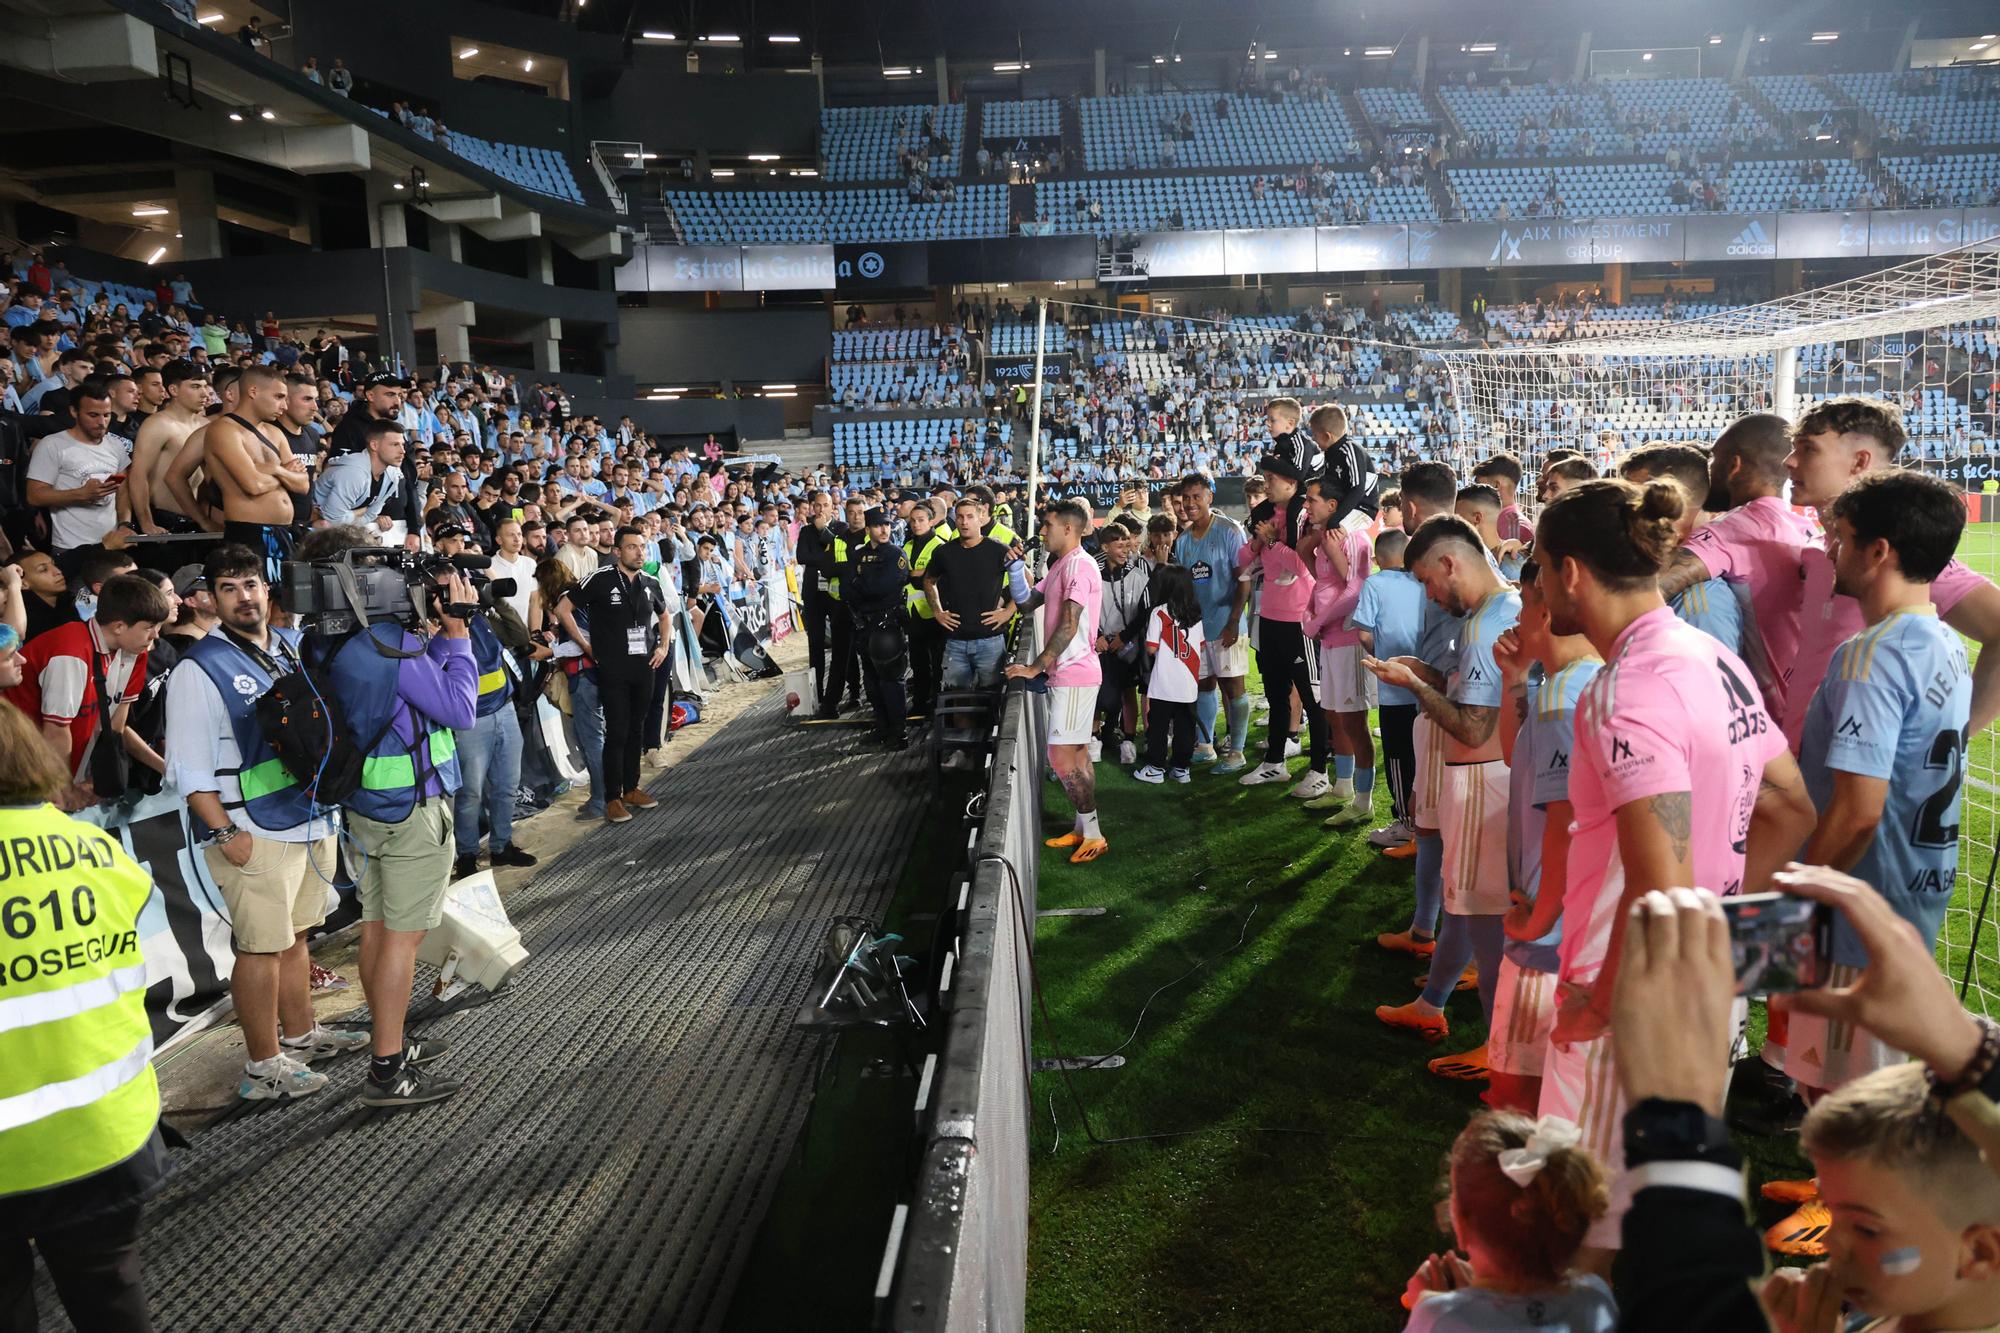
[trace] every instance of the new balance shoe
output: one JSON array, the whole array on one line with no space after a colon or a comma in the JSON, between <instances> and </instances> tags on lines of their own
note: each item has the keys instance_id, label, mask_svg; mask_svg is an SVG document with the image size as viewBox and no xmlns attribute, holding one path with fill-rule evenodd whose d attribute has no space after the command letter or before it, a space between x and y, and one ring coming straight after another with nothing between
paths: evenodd
<instances>
[{"instance_id":1,"label":"new balance shoe","mask_svg":"<svg viewBox=\"0 0 2000 1333\"><path fill-rule=\"evenodd\" d=\"M238 1092L240 1098L248 1101L289 1100L314 1093L326 1087L328 1081L325 1075L312 1070L288 1055L282 1053L260 1063L265 1067L257 1072L246 1063Z\"/></svg>"},{"instance_id":2,"label":"new balance shoe","mask_svg":"<svg viewBox=\"0 0 2000 1333\"><path fill-rule=\"evenodd\" d=\"M1414 827L1406 820L1397 820L1388 826L1372 831L1368 836L1368 842L1373 846L1384 848L1397 846L1414 841L1415 835Z\"/></svg>"},{"instance_id":3,"label":"new balance shoe","mask_svg":"<svg viewBox=\"0 0 2000 1333\"><path fill-rule=\"evenodd\" d=\"M407 1042L404 1051L406 1063L419 1066L428 1064L440 1058L450 1050L450 1042L441 1038L427 1038Z\"/></svg>"},{"instance_id":4,"label":"new balance shoe","mask_svg":"<svg viewBox=\"0 0 2000 1333\"><path fill-rule=\"evenodd\" d=\"M1323 771L1312 770L1307 772L1301 780L1292 786L1288 792L1288 796L1303 801L1310 802L1327 795L1331 791L1332 783Z\"/></svg>"},{"instance_id":5,"label":"new balance shoe","mask_svg":"<svg viewBox=\"0 0 2000 1333\"><path fill-rule=\"evenodd\" d=\"M371 1074L364 1082L358 1099L362 1105L390 1108L425 1104L449 1098L461 1089L463 1080L430 1073L406 1059L402 1067L388 1081L379 1081Z\"/></svg>"},{"instance_id":6,"label":"new balance shoe","mask_svg":"<svg viewBox=\"0 0 2000 1333\"><path fill-rule=\"evenodd\" d=\"M1250 786L1282 782L1289 779L1289 772L1282 763L1265 762L1241 776L1238 780L1241 785Z\"/></svg>"},{"instance_id":7,"label":"new balance shoe","mask_svg":"<svg viewBox=\"0 0 2000 1333\"><path fill-rule=\"evenodd\" d=\"M1166 777L1165 770L1153 765L1149 764L1138 768L1132 774L1134 780L1155 785L1163 783Z\"/></svg>"},{"instance_id":8,"label":"new balance shoe","mask_svg":"<svg viewBox=\"0 0 2000 1333\"><path fill-rule=\"evenodd\" d=\"M1167 770L1167 776L1170 781L1180 784L1187 784L1191 782L1191 773L1189 769L1184 767L1177 767Z\"/></svg>"},{"instance_id":9,"label":"new balance shoe","mask_svg":"<svg viewBox=\"0 0 2000 1333\"><path fill-rule=\"evenodd\" d=\"M1119 763L1123 765L1131 765L1137 763L1137 750L1135 742L1126 738L1119 743L1118 756Z\"/></svg>"},{"instance_id":10,"label":"new balance shoe","mask_svg":"<svg viewBox=\"0 0 2000 1333\"><path fill-rule=\"evenodd\" d=\"M306 1037L295 1039L289 1037L281 1039L281 1053L296 1062L310 1064L368 1048L371 1038L367 1030L338 1029L316 1026Z\"/></svg>"},{"instance_id":11,"label":"new balance shoe","mask_svg":"<svg viewBox=\"0 0 2000 1333\"><path fill-rule=\"evenodd\" d=\"M1217 752L1214 744L1202 744L1196 746L1192 755L1191 762L1197 764L1206 764L1215 762L1217 758Z\"/></svg>"},{"instance_id":12,"label":"new balance shoe","mask_svg":"<svg viewBox=\"0 0 2000 1333\"><path fill-rule=\"evenodd\" d=\"M1248 766L1248 759L1241 750L1227 750L1221 752L1211 772L1218 775L1227 775L1240 772Z\"/></svg>"}]
</instances>

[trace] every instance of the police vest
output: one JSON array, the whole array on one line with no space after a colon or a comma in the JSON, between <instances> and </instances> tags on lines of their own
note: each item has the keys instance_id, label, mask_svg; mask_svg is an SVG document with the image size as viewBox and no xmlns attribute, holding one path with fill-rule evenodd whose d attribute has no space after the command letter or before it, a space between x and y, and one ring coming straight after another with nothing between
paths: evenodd
<instances>
[{"instance_id":1,"label":"police vest","mask_svg":"<svg viewBox=\"0 0 2000 1333\"><path fill-rule=\"evenodd\" d=\"M506 650L484 619L474 618L468 624L471 645L478 672L478 696L476 710L478 716L485 717L499 711L512 697L514 688L506 659Z\"/></svg>"},{"instance_id":2,"label":"police vest","mask_svg":"<svg viewBox=\"0 0 2000 1333\"><path fill-rule=\"evenodd\" d=\"M906 591L906 605L910 613L926 620L935 619L935 613L922 586L922 580L932 556L940 544L934 530L921 539L911 537L903 543L903 550L911 569L911 578Z\"/></svg>"},{"instance_id":3,"label":"police vest","mask_svg":"<svg viewBox=\"0 0 2000 1333\"><path fill-rule=\"evenodd\" d=\"M832 539L833 566L836 570L848 563L849 549L845 536L837 536ZM839 576L835 574L829 576L827 581L829 596L837 601L842 599Z\"/></svg>"},{"instance_id":4,"label":"police vest","mask_svg":"<svg viewBox=\"0 0 2000 1333\"><path fill-rule=\"evenodd\" d=\"M437 726L402 699L396 691L401 659L374 651L357 632L336 650L327 673L357 744L376 738L363 762L361 786L343 803L344 808L379 822L397 823L407 818L416 805L421 771L436 771L445 794L456 793L460 782L455 735L451 728ZM395 624L371 624L365 632L385 646L401 648L405 633ZM394 734L392 722L398 711L404 712L417 736L409 749Z\"/></svg>"},{"instance_id":5,"label":"police vest","mask_svg":"<svg viewBox=\"0 0 2000 1333\"><path fill-rule=\"evenodd\" d=\"M986 537L999 543L1004 547L1010 547L1020 540L1017 533L1003 522L995 520L987 531Z\"/></svg>"},{"instance_id":6,"label":"police vest","mask_svg":"<svg viewBox=\"0 0 2000 1333\"><path fill-rule=\"evenodd\" d=\"M274 684L271 672L228 631L219 629L193 642L184 652L184 660L195 662L213 684L228 715L240 757L236 770L218 770L217 777L233 777L239 787L238 799L222 801L224 809L241 808L257 827L275 831L295 828L312 820L315 811L303 788L271 749L254 715L255 702ZM265 655L271 661L288 652L290 665L296 670L298 659L298 636L295 631L272 628L274 654Z\"/></svg>"},{"instance_id":7,"label":"police vest","mask_svg":"<svg viewBox=\"0 0 2000 1333\"><path fill-rule=\"evenodd\" d=\"M146 1144L161 1114L158 1087L150 1060L154 1043L144 1004L147 982L136 923L153 890L151 879L109 834L44 805L0 808L0 1023L0 1196L55 1186L99 1173L129 1158Z\"/></svg>"}]
</instances>

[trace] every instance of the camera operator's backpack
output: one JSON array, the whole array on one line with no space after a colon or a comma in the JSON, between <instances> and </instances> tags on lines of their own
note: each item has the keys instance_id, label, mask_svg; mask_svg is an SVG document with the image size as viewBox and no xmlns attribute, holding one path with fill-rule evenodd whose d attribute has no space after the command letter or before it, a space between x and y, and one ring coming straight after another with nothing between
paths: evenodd
<instances>
[{"instance_id":1,"label":"camera operator's backpack","mask_svg":"<svg viewBox=\"0 0 2000 1333\"><path fill-rule=\"evenodd\" d=\"M325 667L312 668L301 658L293 660L294 670L280 673L271 662L264 663L274 685L255 701L252 709L264 738L286 771L301 783L308 798L318 806L338 805L361 787L364 761L394 720L394 711L378 733L363 744L358 743L330 686L313 677ZM329 663L350 636L338 638L320 660Z\"/></svg>"}]
</instances>

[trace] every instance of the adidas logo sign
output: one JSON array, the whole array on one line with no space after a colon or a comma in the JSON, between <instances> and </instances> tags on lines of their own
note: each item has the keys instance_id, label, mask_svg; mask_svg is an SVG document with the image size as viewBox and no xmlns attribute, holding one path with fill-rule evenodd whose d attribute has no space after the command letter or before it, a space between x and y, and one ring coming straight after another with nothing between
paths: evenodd
<instances>
[{"instance_id":1,"label":"adidas logo sign","mask_svg":"<svg viewBox=\"0 0 2000 1333\"><path fill-rule=\"evenodd\" d=\"M1725 254L1729 256L1775 258L1775 241L1758 220L1751 220L1725 247Z\"/></svg>"}]
</instances>

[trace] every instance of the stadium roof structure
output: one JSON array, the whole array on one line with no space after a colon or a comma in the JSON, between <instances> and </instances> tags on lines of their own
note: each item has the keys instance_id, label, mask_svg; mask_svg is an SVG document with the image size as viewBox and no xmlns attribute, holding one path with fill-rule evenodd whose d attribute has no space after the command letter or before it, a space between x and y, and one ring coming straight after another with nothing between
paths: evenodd
<instances>
[{"instance_id":1,"label":"stadium roof structure","mask_svg":"<svg viewBox=\"0 0 2000 1333\"><path fill-rule=\"evenodd\" d=\"M1585 323L1574 341L1440 352L1445 357L1487 358L1568 356L1609 357L1661 357L1679 355L1751 356L1781 349L1901 333L2000 317L2000 237L1917 259L1889 269L1704 318L1656 321L1622 328L1603 337L1591 337Z\"/></svg>"}]
</instances>

